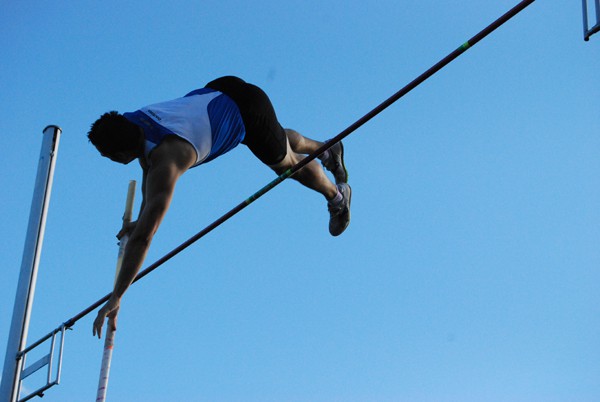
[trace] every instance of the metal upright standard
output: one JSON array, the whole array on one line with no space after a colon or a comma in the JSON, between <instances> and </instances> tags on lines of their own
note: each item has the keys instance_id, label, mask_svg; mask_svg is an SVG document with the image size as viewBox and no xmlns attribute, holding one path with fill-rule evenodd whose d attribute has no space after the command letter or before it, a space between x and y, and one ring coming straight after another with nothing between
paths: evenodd
<instances>
[{"instance_id":1,"label":"metal upright standard","mask_svg":"<svg viewBox=\"0 0 600 402\"><path fill-rule=\"evenodd\" d=\"M64 330L54 332L52 336L52 353L34 363L29 368L24 368L24 350L27 338L29 323L35 290L38 268L42 245L57 153L61 132L59 127L51 125L43 130L43 138L34 192L21 267L15 300L0 389L0 402L15 402L19 396L21 379L47 365L52 366L55 336L59 332L64 335ZM37 390L34 396L50 386Z\"/></svg>"},{"instance_id":2,"label":"metal upright standard","mask_svg":"<svg viewBox=\"0 0 600 402\"><path fill-rule=\"evenodd\" d=\"M595 17L596 23L590 29L589 25L588 8L588 4L587 0L582 0L583 10L583 17L584 39L585 41L589 41L589 38L594 34L600 31L600 0L590 0L593 2L595 11Z\"/></svg>"},{"instance_id":3,"label":"metal upright standard","mask_svg":"<svg viewBox=\"0 0 600 402\"><path fill-rule=\"evenodd\" d=\"M114 347L114 340L116 331L114 330L107 324L101 368L99 382L97 392L96 402L104 402L106 398L109 377L112 358L112 354ZM131 180L129 184L124 215L123 218L123 224L125 225L131 222L132 218L133 206L135 193L136 181ZM117 280L120 270L128 238L127 234L120 239L119 245L119 249L116 266L115 281Z\"/></svg>"}]
</instances>

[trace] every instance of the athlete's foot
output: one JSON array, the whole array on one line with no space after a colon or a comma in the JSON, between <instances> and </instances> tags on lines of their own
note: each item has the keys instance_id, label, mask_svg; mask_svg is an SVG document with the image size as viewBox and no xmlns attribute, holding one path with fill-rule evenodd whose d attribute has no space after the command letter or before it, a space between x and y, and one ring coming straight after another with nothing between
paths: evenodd
<instances>
[{"instance_id":1,"label":"athlete's foot","mask_svg":"<svg viewBox=\"0 0 600 402\"><path fill-rule=\"evenodd\" d=\"M328 209L330 214L329 229L331 235L336 236L342 234L348 226L350 222L350 220L351 187L346 183L339 183L337 187L343 198L339 203L333 204L328 202Z\"/></svg>"},{"instance_id":2,"label":"athlete's foot","mask_svg":"<svg viewBox=\"0 0 600 402\"><path fill-rule=\"evenodd\" d=\"M347 183L348 179L348 174L344 162L344 151L342 142L340 141L331 146L325 154L325 157L321 156L321 161L324 167L333 174L336 184Z\"/></svg>"}]
</instances>

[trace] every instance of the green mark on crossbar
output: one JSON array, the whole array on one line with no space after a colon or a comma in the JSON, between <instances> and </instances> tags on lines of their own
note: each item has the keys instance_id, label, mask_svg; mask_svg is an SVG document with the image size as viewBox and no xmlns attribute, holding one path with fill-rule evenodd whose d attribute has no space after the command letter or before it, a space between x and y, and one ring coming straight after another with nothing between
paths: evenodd
<instances>
[{"instance_id":1,"label":"green mark on crossbar","mask_svg":"<svg viewBox=\"0 0 600 402\"><path fill-rule=\"evenodd\" d=\"M292 167L283 173L275 179L259 190L251 196L245 200L245 204L248 205L250 204L280 183L292 175Z\"/></svg>"},{"instance_id":2,"label":"green mark on crossbar","mask_svg":"<svg viewBox=\"0 0 600 402\"><path fill-rule=\"evenodd\" d=\"M464 43L458 48L462 50L463 50L463 51L468 49L471 46L468 41Z\"/></svg>"}]
</instances>

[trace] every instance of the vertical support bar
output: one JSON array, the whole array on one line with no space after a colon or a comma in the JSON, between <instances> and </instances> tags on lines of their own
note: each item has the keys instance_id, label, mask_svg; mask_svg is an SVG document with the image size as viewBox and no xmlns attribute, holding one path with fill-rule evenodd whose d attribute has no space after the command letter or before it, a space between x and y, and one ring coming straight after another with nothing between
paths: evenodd
<instances>
[{"instance_id":1,"label":"vertical support bar","mask_svg":"<svg viewBox=\"0 0 600 402\"><path fill-rule=\"evenodd\" d=\"M582 0L583 21L583 27L584 39L586 42L589 38L588 37L588 17L587 0Z\"/></svg>"},{"instance_id":2,"label":"vertical support bar","mask_svg":"<svg viewBox=\"0 0 600 402\"><path fill-rule=\"evenodd\" d=\"M38 168L24 250L14 306L0 389L0 401L13 402L17 400L23 359L19 358L19 352L25 348L38 271L39 264L52 185L57 153L61 132L59 127L52 125L43 130L43 139Z\"/></svg>"},{"instance_id":3,"label":"vertical support bar","mask_svg":"<svg viewBox=\"0 0 600 402\"><path fill-rule=\"evenodd\" d=\"M589 7L594 7L593 14L595 17L595 23L593 20L591 28L589 25L589 11L588 4L587 0L582 0L583 14L583 20L584 40L588 41L590 37L596 33L600 32L600 0L591 0L593 5Z\"/></svg>"},{"instance_id":4,"label":"vertical support bar","mask_svg":"<svg viewBox=\"0 0 600 402\"><path fill-rule=\"evenodd\" d=\"M98 402L103 402L106 400L106 396L112 358L112 354L114 347L114 340L116 331L114 330L107 324L102 361L96 400ZM133 206L135 194L136 181L130 180L129 184L124 215L123 218L123 224L125 225L131 222L132 218ZM116 267L115 282L117 280L120 270L128 238L128 234L125 234L120 240L119 245L119 249Z\"/></svg>"},{"instance_id":5,"label":"vertical support bar","mask_svg":"<svg viewBox=\"0 0 600 402\"><path fill-rule=\"evenodd\" d=\"M56 332L54 332L51 339L51 346L49 356L47 375L47 381L46 381L48 384L52 382L53 364L53 359L55 347L56 337Z\"/></svg>"}]
</instances>

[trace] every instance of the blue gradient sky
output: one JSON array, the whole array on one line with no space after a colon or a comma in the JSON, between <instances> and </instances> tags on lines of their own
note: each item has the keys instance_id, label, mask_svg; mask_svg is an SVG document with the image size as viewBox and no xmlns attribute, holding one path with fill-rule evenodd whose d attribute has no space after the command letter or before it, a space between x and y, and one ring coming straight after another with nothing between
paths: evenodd
<instances>
[{"instance_id":1,"label":"blue gradient sky","mask_svg":"<svg viewBox=\"0 0 600 402\"><path fill-rule=\"evenodd\" d=\"M352 224L340 239L328 236L325 200L293 182L286 182L135 286L123 300L108 394L112 401L592 401L600 400L600 113L600 35L583 42L580 2L539 1L344 141L353 194ZM262 87L270 95L282 124L319 139L331 138L512 7L517 1L293 1L175 1L165 2L5 2L0 13L0 99L3 152L0 158L1 226L0 358L4 358L43 128L52 123L63 128L29 339L33 342L111 290L117 249L116 241L129 179L142 179L138 166L120 166L100 157L85 137L90 124L105 110L131 111L145 105L178 97L220 75L235 74ZM180 180L171 209L153 244L145 267L223 214L274 178L242 145L220 159L191 171ZM96 392L103 342L92 337L93 314L79 321L67 335L61 385L46 392L45 402L92 400Z\"/></svg>"}]
</instances>

